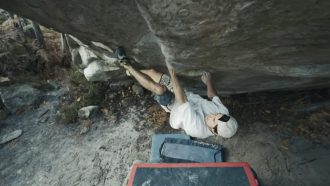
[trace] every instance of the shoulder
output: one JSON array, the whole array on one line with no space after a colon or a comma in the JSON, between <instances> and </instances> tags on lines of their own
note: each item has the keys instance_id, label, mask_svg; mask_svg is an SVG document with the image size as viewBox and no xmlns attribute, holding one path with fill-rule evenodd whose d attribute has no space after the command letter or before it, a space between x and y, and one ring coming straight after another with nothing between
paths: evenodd
<instances>
[{"instance_id":1,"label":"shoulder","mask_svg":"<svg viewBox=\"0 0 330 186\"><path fill-rule=\"evenodd\" d=\"M214 96L212 99L212 102L216 105L219 110L219 112L223 113L224 114L229 114L229 112L227 108L222 102L218 96Z\"/></svg>"},{"instance_id":2,"label":"shoulder","mask_svg":"<svg viewBox=\"0 0 330 186\"><path fill-rule=\"evenodd\" d=\"M214 96L211 101L217 105L223 105L223 104L219 97L218 96Z\"/></svg>"},{"instance_id":3,"label":"shoulder","mask_svg":"<svg viewBox=\"0 0 330 186\"><path fill-rule=\"evenodd\" d=\"M204 98L199 97L201 96L190 91L187 91L185 92L188 99L189 100L202 99Z\"/></svg>"},{"instance_id":4,"label":"shoulder","mask_svg":"<svg viewBox=\"0 0 330 186\"><path fill-rule=\"evenodd\" d=\"M189 102L188 101L184 103L180 105L179 106L176 102L174 105L172 111L171 109L171 114L175 113L184 112L186 110L191 108L191 106Z\"/></svg>"},{"instance_id":5,"label":"shoulder","mask_svg":"<svg viewBox=\"0 0 330 186\"><path fill-rule=\"evenodd\" d=\"M219 97L218 96L214 96L212 99L212 102L218 103L222 104L222 103Z\"/></svg>"}]
</instances>

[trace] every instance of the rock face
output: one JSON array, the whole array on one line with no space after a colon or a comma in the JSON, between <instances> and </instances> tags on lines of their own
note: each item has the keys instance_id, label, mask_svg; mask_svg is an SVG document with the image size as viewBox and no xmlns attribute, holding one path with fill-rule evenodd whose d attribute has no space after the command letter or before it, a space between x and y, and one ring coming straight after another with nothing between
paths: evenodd
<instances>
[{"instance_id":1,"label":"rock face","mask_svg":"<svg viewBox=\"0 0 330 186\"><path fill-rule=\"evenodd\" d=\"M0 7L9 11L32 19L46 26L54 28L60 32L72 34L84 42L93 41L98 41L114 49L118 45L124 46L128 50L128 54L146 67L155 67L164 70L164 60L168 60L173 63L187 86L193 89L201 90L202 86L198 77L203 70L209 70L215 74L216 86L222 93L234 93L267 90L291 89L330 86L330 52L330 26L330 2L325 0L286 1L269 0L265 1L251 0L219 0L201 1L191 0L169 1L154 0L118 1L108 1L96 0L92 2L85 0L53 1L49 0L34 0L24 1L14 0L0 2Z\"/></svg>"},{"instance_id":2,"label":"rock face","mask_svg":"<svg viewBox=\"0 0 330 186\"><path fill-rule=\"evenodd\" d=\"M34 74L42 72L48 69L51 64L47 53L44 48L41 48L40 46L31 35L31 24L29 21L15 17L16 18L10 18L1 23L1 21L6 18L5 13L0 11L0 62L1 60L0 68L0 72L1 76L6 76L10 80L17 80L23 73L25 77L30 74ZM23 23L25 23L25 27L23 29Z\"/></svg>"}]
</instances>

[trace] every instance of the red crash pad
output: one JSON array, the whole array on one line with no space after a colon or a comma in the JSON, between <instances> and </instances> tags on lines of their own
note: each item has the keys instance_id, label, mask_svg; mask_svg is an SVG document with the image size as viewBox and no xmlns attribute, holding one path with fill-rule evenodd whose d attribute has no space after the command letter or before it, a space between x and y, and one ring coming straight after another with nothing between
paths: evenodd
<instances>
[{"instance_id":1,"label":"red crash pad","mask_svg":"<svg viewBox=\"0 0 330 186\"><path fill-rule=\"evenodd\" d=\"M207 185L240 186L259 186L258 182L253 173L248 163L240 162L226 162L224 163L152 163L154 164L146 163L142 163L134 164L131 170L130 177L129 176L128 186L147 185Z\"/></svg>"}]
</instances>

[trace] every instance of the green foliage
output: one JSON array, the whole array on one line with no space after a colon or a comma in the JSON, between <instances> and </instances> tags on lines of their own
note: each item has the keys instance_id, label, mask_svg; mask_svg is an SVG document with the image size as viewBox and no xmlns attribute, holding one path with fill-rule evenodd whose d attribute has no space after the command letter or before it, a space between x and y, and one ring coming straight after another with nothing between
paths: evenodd
<instances>
[{"instance_id":1,"label":"green foliage","mask_svg":"<svg viewBox=\"0 0 330 186\"><path fill-rule=\"evenodd\" d=\"M60 109L60 113L57 118L58 122L66 124L73 123L75 123L77 120L78 112L77 114L77 109L78 109L75 104L71 105L66 107L64 107Z\"/></svg>"},{"instance_id":2,"label":"green foliage","mask_svg":"<svg viewBox=\"0 0 330 186\"><path fill-rule=\"evenodd\" d=\"M76 70L77 71L71 71L69 75L70 81L70 90L74 97L79 100L79 106L82 107L90 105L97 105L101 104L104 99L105 93L107 87L104 83L100 82L90 82L85 78L83 74Z\"/></svg>"},{"instance_id":3,"label":"green foliage","mask_svg":"<svg viewBox=\"0 0 330 186\"><path fill-rule=\"evenodd\" d=\"M83 107L91 105L100 105L104 102L105 94L107 88L106 84L102 82L90 82L86 79L82 73L77 70L70 69L66 74L69 79L70 85L69 87L70 91L70 98L69 103L62 104L60 111L59 120L62 123L73 123L77 121L78 110Z\"/></svg>"}]
</instances>

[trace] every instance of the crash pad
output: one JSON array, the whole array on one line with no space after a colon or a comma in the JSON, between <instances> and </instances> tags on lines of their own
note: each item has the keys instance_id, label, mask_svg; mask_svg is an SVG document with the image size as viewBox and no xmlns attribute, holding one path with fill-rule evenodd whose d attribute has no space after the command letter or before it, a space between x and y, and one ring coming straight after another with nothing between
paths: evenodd
<instances>
[{"instance_id":1,"label":"crash pad","mask_svg":"<svg viewBox=\"0 0 330 186\"><path fill-rule=\"evenodd\" d=\"M214 185L229 186L258 186L258 182L255 178L248 163L242 162L227 162L223 163L152 163L154 164L146 163L142 163L134 164L131 170L130 176L128 184L129 186L152 185L205 185L210 186Z\"/></svg>"}]
</instances>

